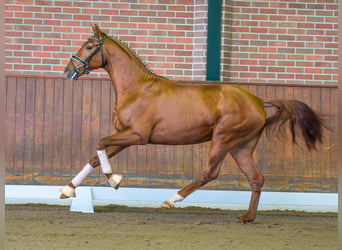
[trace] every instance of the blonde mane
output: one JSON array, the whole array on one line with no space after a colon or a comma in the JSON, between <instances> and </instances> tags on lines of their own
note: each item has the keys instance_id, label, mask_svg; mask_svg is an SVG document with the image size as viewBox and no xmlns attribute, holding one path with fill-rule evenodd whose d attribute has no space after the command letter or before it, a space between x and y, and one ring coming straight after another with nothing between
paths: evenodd
<instances>
[{"instance_id":1,"label":"blonde mane","mask_svg":"<svg viewBox=\"0 0 342 250\"><path fill-rule=\"evenodd\" d=\"M121 48L131 59L139 65L141 70L145 72L148 76L155 78L160 78L169 79L165 77L157 74L153 72L150 68L142 58L125 42L116 37L110 36L108 36L111 40Z\"/></svg>"}]
</instances>

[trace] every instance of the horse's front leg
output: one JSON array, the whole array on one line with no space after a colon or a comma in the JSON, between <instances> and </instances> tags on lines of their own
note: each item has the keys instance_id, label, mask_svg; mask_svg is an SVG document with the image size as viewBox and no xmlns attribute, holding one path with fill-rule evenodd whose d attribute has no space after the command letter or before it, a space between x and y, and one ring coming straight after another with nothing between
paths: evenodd
<instances>
[{"instance_id":1,"label":"horse's front leg","mask_svg":"<svg viewBox=\"0 0 342 250\"><path fill-rule=\"evenodd\" d=\"M98 152L99 151L104 150L108 147L113 146L124 146L126 147L132 145L144 145L148 143L150 133L146 132L138 131L131 128L129 128L122 131L109 136L105 137L101 139L100 140L96 148Z\"/></svg>"},{"instance_id":2,"label":"horse's front leg","mask_svg":"<svg viewBox=\"0 0 342 250\"><path fill-rule=\"evenodd\" d=\"M125 148L131 145L138 144L146 144L148 141L148 137L136 132L132 129L127 129L120 132L118 132L110 136L102 138L96 147L97 151L97 156L93 157L75 177L71 181L69 184L60 189L61 194L59 198L68 198L76 196L75 192L75 188L80 185L83 180L91 173L94 168L100 165L102 171L105 175L110 185L115 188L119 187L122 177L121 175L112 174L112 170L111 166L109 162L109 158L115 155L121 151Z\"/></svg>"},{"instance_id":3,"label":"horse's front leg","mask_svg":"<svg viewBox=\"0 0 342 250\"><path fill-rule=\"evenodd\" d=\"M108 148L114 147L118 147L123 148L130 146L128 145L146 144L148 140L143 136L131 129L128 129L123 131L101 139L96 148L98 157L103 174L107 177L109 184L116 189L119 187L122 177L121 175L116 175L112 174L112 169L109 161L108 154Z\"/></svg>"},{"instance_id":4,"label":"horse's front leg","mask_svg":"<svg viewBox=\"0 0 342 250\"><path fill-rule=\"evenodd\" d=\"M60 189L61 194L59 198L68 198L75 197L76 195L75 190L83 181L93 170L95 168L99 166L100 166L100 161L98 156L94 156L83 168L70 182L69 184ZM106 148L106 155L110 158L117 154L125 148L126 147L120 146L112 146ZM116 185L116 189L120 183L118 179L122 180L120 175L114 175L110 172L109 172L105 174L108 180L108 178L112 178L118 180L118 184Z\"/></svg>"}]
</instances>

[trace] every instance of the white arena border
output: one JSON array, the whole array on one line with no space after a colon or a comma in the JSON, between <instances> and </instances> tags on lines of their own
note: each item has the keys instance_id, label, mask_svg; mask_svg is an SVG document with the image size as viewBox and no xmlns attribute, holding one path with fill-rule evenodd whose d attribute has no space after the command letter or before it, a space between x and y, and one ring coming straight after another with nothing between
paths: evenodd
<instances>
[{"instance_id":1,"label":"white arena border","mask_svg":"<svg viewBox=\"0 0 342 250\"><path fill-rule=\"evenodd\" d=\"M110 187L85 186L81 186L76 189L76 198L68 199L59 199L59 190L62 186L22 185L5 185L5 204L41 204L70 206L70 211L88 213L94 213L94 206L117 205L124 205L132 207L150 207L155 208L160 207L163 201L175 194L179 190L173 189L139 188L129 188L121 187L118 191ZM258 210L289 210L311 212L338 212L338 193L309 193L287 192L262 192ZM182 207L195 206L209 208L215 208L231 210L244 210L248 209L251 191L226 191L204 190L199 190L187 197L183 202L175 203L176 207Z\"/></svg>"}]
</instances>

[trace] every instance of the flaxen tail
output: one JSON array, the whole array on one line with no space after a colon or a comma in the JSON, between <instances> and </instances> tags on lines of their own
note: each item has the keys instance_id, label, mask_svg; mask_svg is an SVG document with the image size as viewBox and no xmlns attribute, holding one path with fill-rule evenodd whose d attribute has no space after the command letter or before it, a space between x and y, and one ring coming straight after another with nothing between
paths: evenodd
<instances>
[{"instance_id":1,"label":"flaxen tail","mask_svg":"<svg viewBox=\"0 0 342 250\"><path fill-rule=\"evenodd\" d=\"M316 149L316 143L318 142L322 143L323 133L323 128L326 128L325 122L321 115L312 110L309 106L302 102L294 100L273 100L271 101L265 101L264 104L265 107L269 107L271 106L277 109L275 114L267 118L265 124L266 134L269 136L275 136L279 138L287 139L287 125L289 128L290 134L292 138L292 142L295 143L297 142L296 137L301 136L304 140L308 149Z\"/></svg>"}]
</instances>

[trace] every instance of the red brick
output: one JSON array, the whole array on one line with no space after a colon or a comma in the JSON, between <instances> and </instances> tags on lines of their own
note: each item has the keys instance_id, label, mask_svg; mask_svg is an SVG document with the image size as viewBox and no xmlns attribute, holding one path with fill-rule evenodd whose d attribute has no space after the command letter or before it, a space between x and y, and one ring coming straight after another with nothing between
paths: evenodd
<instances>
[{"instance_id":1,"label":"red brick","mask_svg":"<svg viewBox=\"0 0 342 250\"><path fill-rule=\"evenodd\" d=\"M271 59L278 59L276 60L282 59L286 59L286 54L268 54L268 58Z\"/></svg>"},{"instance_id":2,"label":"red brick","mask_svg":"<svg viewBox=\"0 0 342 250\"><path fill-rule=\"evenodd\" d=\"M299 34L301 35L306 34L306 30L304 29L288 29L287 32L288 34L292 34L299 35Z\"/></svg>"},{"instance_id":3,"label":"red brick","mask_svg":"<svg viewBox=\"0 0 342 250\"><path fill-rule=\"evenodd\" d=\"M70 1L56 1L54 2L56 6L62 6L60 7L65 6L63 7L68 6L72 6L72 2Z\"/></svg>"},{"instance_id":4,"label":"red brick","mask_svg":"<svg viewBox=\"0 0 342 250\"><path fill-rule=\"evenodd\" d=\"M312 74L322 74L322 69L318 68L306 68L305 71L305 73Z\"/></svg>"},{"instance_id":5,"label":"red brick","mask_svg":"<svg viewBox=\"0 0 342 250\"><path fill-rule=\"evenodd\" d=\"M241 59L240 62L241 65L257 65L257 60L251 60L245 59Z\"/></svg>"},{"instance_id":6,"label":"red brick","mask_svg":"<svg viewBox=\"0 0 342 250\"><path fill-rule=\"evenodd\" d=\"M51 71L51 66L49 65L34 65L33 70L40 70L47 71Z\"/></svg>"},{"instance_id":7,"label":"red brick","mask_svg":"<svg viewBox=\"0 0 342 250\"><path fill-rule=\"evenodd\" d=\"M323 58L323 56L319 55L307 55L306 58L306 60L321 61Z\"/></svg>"},{"instance_id":8,"label":"red brick","mask_svg":"<svg viewBox=\"0 0 342 250\"><path fill-rule=\"evenodd\" d=\"M258 39L258 35L257 34L245 33L243 34L241 34L241 38L244 39L250 40L254 40Z\"/></svg>"},{"instance_id":9,"label":"red brick","mask_svg":"<svg viewBox=\"0 0 342 250\"><path fill-rule=\"evenodd\" d=\"M304 22L306 20L305 16L288 16L288 21L293 22Z\"/></svg>"},{"instance_id":10,"label":"red brick","mask_svg":"<svg viewBox=\"0 0 342 250\"><path fill-rule=\"evenodd\" d=\"M287 21L287 16L277 15L271 15L269 18L269 20L276 21Z\"/></svg>"},{"instance_id":11,"label":"red brick","mask_svg":"<svg viewBox=\"0 0 342 250\"><path fill-rule=\"evenodd\" d=\"M339 73L337 68L335 69L324 69L323 72L325 74L334 75L338 75L338 73Z\"/></svg>"},{"instance_id":12,"label":"red brick","mask_svg":"<svg viewBox=\"0 0 342 250\"><path fill-rule=\"evenodd\" d=\"M23 10L23 6L19 5L9 5L5 4L5 11L8 11L19 12Z\"/></svg>"},{"instance_id":13,"label":"red brick","mask_svg":"<svg viewBox=\"0 0 342 250\"><path fill-rule=\"evenodd\" d=\"M252 15L251 18L253 20L270 20L270 17L267 15Z\"/></svg>"},{"instance_id":14,"label":"red brick","mask_svg":"<svg viewBox=\"0 0 342 250\"><path fill-rule=\"evenodd\" d=\"M327 22L334 23L338 23L338 17L326 17L325 20Z\"/></svg>"},{"instance_id":15,"label":"red brick","mask_svg":"<svg viewBox=\"0 0 342 250\"><path fill-rule=\"evenodd\" d=\"M313 54L314 52L314 50L313 49L303 48L297 48L296 51L296 53L301 54Z\"/></svg>"},{"instance_id":16,"label":"red brick","mask_svg":"<svg viewBox=\"0 0 342 250\"><path fill-rule=\"evenodd\" d=\"M295 40L295 36L285 35L279 35L278 38L280 40L289 40L287 41Z\"/></svg>"},{"instance_id":17,"label":"red brick","mask_svg":"<svg viewBox=\"0 0 342 250\"><path fill-rule=\"evenodd\" d=\"M276 74L272 73L260 73L258 74L260 78L276 78Z\"/></svg>"},{"instance_id":18,"label":"red brick","mask_svg":"<svg viewBox=\"0 0 342 250\"><path fill-rule=\"evenodd\" d=\"M291 3L289 3L288 6L288 8L301 9L306 9L306 4Z\"/></svg>"},{"instance_id":19,"label":"red brick","mask_svg":"<svg viewBox=\"0 0 342 250\"><path fill-rule=\"evenodd\" d=\"M265 60L260 60L259 62L259 66L260 65L275 66L276 64L276 62L275 61Z\"/></svg>"},{"instance_id":20,"label":"red brick","mask_svg":"<svg viewBox=\"0 0 342 250\"><path fill-rule=\"evenodd\" d=\"M40 64L42 60L39 58L23 58L23 60L22 60L24 64Z\"/></svg>"},{"instance_id":21,"label":"red brick","mask_svg":"<svg viewBox=\"0 0 342 250\"><path fill-rule=\"evenodd\" d=\"M250 56L249 57L252 59L267 59L268 55L265 53L252 53L248 55Z\"/></svg>"},{"instance_id":22,"label":"red brick","mask_svg":"<svg viewBox=\"0 0 342 250\"><path fill-rule=\"evenodd\" d=\"M236 50L240 49L241 52L257 52L258 50L258 48L254 46L251 46L247 47L239 47L241 48L237 47L233 49L238 49Z\"/></svg>"},{"instance_id":23,"label":"red brick","mask_svg":"<svg viewBox=\"0 0 342 250\"><path fill-rule=\"evenodd\" d=\"M120 9L118 10L125 9L130 9L130 5L127 3L112 3L111 5L111 9Z\"/></svg>"},{"instance_id":24,"label":"red brick","mask_svg":"<svg viewBox=\"0 0 342 250\"><path fill-rule=\"evenodd\" d=\"M317 80L331 80L332 76L330 75L314 75L314 79Z\"/></svg>"},{"instance_id":25,"label":"red brick","mask_svg":"<svg viewBox=\"0 0 342 250\"><path fill-rule=\"evenodd\" d=\"M266 72L266 69L268 68L261 66L250 66L249 69L250 71L265 72Z\"/></svg>"},{"instance_id":26,"label":"red brick","mask_svg":"<svg viewBox=\"0 0 342 250\"><path fill-rule=\"evenodd\" d=\"M5 18L5 22L8 24L22 24L23 22L23 20L14 18Z\"/></svg>"},{"instance_id":27,"label":"red brick","mask_svg":"<svg viewBox=\"0 0 342 250\"><path fill-rule=\"evenodd\" d=\"M324 43L324 47L327 48L338 48L338 44L336 43Z\"/></svg>"},{"instance_id":28,"label":"red brick","mask_svg":"<svg viewBox=\"0 0 342 250\"><path fill-rule=\"evenodd\" d=\"M260 13L263 14L276 14L278 13L278 9L274 8L262 8L261 10L260 8Z\"/></svg>"},{"instance_id":29,"label":"red brick","mask_svg":"<svg viewBox=\"0 0 342 250\"><path fill-rule=\"evenodd\" d=\"M260 49L259 47L259 52L264 53L274 53L278 50L276 48L272 47L261 47Z\"/></svg>"},{"instance_id":30,"label":"red brick","mask_svg":"<svg viewBox=\"0 0 342 250\"><path fill-rule=\"evenodd\" d=\"M279 61L278 65L281 66L287 66L287 67L291 66L295 66L295 62L293 61Z\"/></svg>"},{"instance_id":31,"label":"red brick","mask_svg":"<svg viewBox=\"0 0 342 250\"><path fill-rule=\"evenodd\" d=\"M280 53L295 54L295 50L294 48L282 47L283 48L279 48L278 47L277 52Z\"/></svg>"},{"instance_id":32,"label":"red brick","mask_svg":"<svg viewBox=\"0 0 342 250\"><path fill-rule=\"evenodd\" d=\"M338 60L338 56L325 56L324 59L326 61L333 61L337 62Z\"/></svg>"},{"instance_id":33,"label":"red brick","mask_svg":"<svg viewBox=\"0 0 342 250\"><path fill-rule=\"evenodd\" d=\"M316 49L315 52L315 54L324 54L329 55L327 54L332 54L332 50L330 49Z\"/></svg>"},{"instance_id":34,"label":"red brick","mask_svg":"<svg viewBox=\"0 0 342 250\"><path fill-rule=\"evenodd\" d=\"M277 73L277 78L284 79L294 79L295 77L295 75L293 74L283 74L279 73L278 75Z\"/></svg>"},{"instance_id":35,"label":"red brick","mask_svg":"<svg viewBox=\"0 0 342 250\"><path fill-rule=\"evenodd\" d=\"M251 32L258 33L267 33L268 32L268 28L258 28L254 27L250 29Z\"/></svg>"},{"instance_id":36,"label":"red brick","mask_svg":"<svg viewBox=\"0 0 342 250\"><path fill-rule=\"evenodd\" d=\"M285 71L284 67L269 67L268 70L268 72L285 72Z\"/></svg>"},{"instance_id":37,"label":"red brick","mask_svg":"<svg viewBox=\"0 0 342 250\"><path fill-rule=\"evenodd\" d=\"M311 75L300 74L296 74L296 78L299 79L303 79L312 80L313 78L313 76Z\"/></svg>"},{"instance_id":38,"label":"red brick","mask_svg":"<svg viewBox=\"0 0 342 250\"><path fill-rule=\"evenodd\" d=\"M296 14L296 10L294 9L278 9L279 15L290 15L294 16ZM291 21L291 20L289 16L289 21Z\"/></svg>"},{"instance_id":39,"label":"red brick","mask_svg":"<svg viewBox=\"0 0 342 250\"><path fill-rule=\"evenodd\" d=\"M304 69L303 68L293 67L295 68L291 67L287 67L286 70L286 72L291 73L303 73L304 71Z\"/></svg>"},{"instance_id":40,"label":"red brick","mask_svg":"<svg viewBox=\"0 0 342 250\"><path fill-rule=\"evenodd\" d=\"M332 67L332 63L330 62L314 62L314 66L317 67L326 67L331 68Z\"/></svg>"},{"instance_id":41,"label":"red brick","mask_svg":"<svg viewBox=\"0 0 342 250\"><path fill-rule=\"evenodd\" d=\"M21 70L32 70L32 65L22 64L16 64L15 66L14 64L14 69Z\"/></svg>"},{"instance_id":42,"label":"red brick","mask_svg":"<svg viewBox=\"0 0 342 250\"><path fill-rule=\"evenodd\" d=\"M33 5L33 0L16 0L15 3L15 4L20 5ZM39 4L40 0L37 0L37 3L35 4L39 5L41 4Z\"/></svg>"},{"instance_id":43,"label":"red brick","mask_svg":"<svg viewBox=\"0 0 342 250\"><path fill-rule=\"evenodd\" d=\"M286 2L270 2L270 6L271 8L275 8L279 9L286 8L288 7Z\"/></svg>"},{"instance_id":44,"label":"red brick","mask_svg":"<svg viewBox=\"0 0 342 250\"><path fill-rule=\"evenodd\" d=\"M297 28L302 28L306 29L310 28L314 28L314 23L310 23L306 22L307 23L297 23Z\"/></svg>"},{"instance_id":45,"label":"red brick","mask_svg":"<svg viewBox=\"0 0 342 250\"><path fill-rule=\"evenodd\" d=\"M248 73L243 72L239 73L239 76L242 78L257 78L257 74L255 73Z\"/></svg>"},{"instance_id":46,"label":"red brick","mask_svg":"<svg viewBox=\"0 0 342 250\"><path fill-rule=\"evenodd\" d=\"M302 35L304 36L296 36L296 40L299 41L314 41L314 36L306 36Z\"/></svg>"},{"instance_id":47,"label":"red brick","mask_svg":"<svg viewBox=\"0 0 342 250\"><path fill-rule=\"evenodd\" d=\"M296 66L299 67L314 67L314 62L310 61L298 61L297 63L296 61Z\"/></svg>"},{"instance_id":48,"label":"red brick","mask_svg":"<svg viewBox=\"0 0 342 250\"><path fill-rule=\"evenodd\" d=\"M245 13L259 13L259 9L257 8L242 8L242 12Z\"/></svg>"},{"instance_id":49,"label":"red brick","mask_svg":"<svg viewBox=\"0 0 342 250\"><path fill-rule=\"evenodd\" d=\"M282 41L270 41L269 44L269 46L282 47L286 46L286 43L288 42Z\"/></svg>"}]
</instances>

